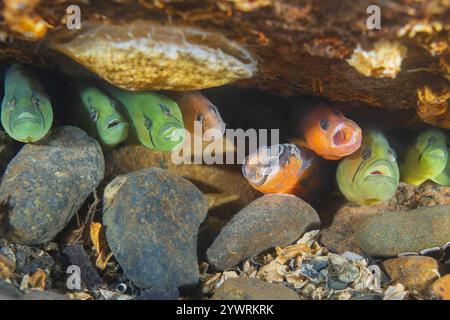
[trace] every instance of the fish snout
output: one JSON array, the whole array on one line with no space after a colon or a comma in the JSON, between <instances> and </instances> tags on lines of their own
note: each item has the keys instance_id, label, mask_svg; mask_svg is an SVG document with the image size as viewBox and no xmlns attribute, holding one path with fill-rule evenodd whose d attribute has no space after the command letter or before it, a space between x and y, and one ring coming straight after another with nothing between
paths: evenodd
<instances>
[{"instance_id":1,"label":"fish snout","mask_svg":"<svg viewBox=\"0 0 450 320\"><path fill-rule=\"evenodd\" d=\"M255 152L246 157L242 166L242 171L244 176L251 184L256 185L260 185L264 183L268 176L279 170L279 163L280 157L283 152L283 146L279 145L270 147L264 146L260 148Z\"/></svg>"},{"instance_id":2,"label":"fish snout","mask_svg":"<svg viewBox=\"0 0 450 320\"><path fill-rule=\"evenodd\" d=\"M446 148L436 148L428 153L429 156L437 160L441 160L446 162L448 158L448 152Z\"/></svg>"},{"instance_id":3,"label":"fish snout","mask_svg":"<svg viewBox=\"0 0 450 320\"><path fill-rule=\"evenodd\" d=\"M354 122L348 119L345 120L345 121L338 123L330 128L330 135L329 139L333 147L338 148L344 148L348 150L348 152L352 153L360 147L362 139L362 132L360 127Z\"/></svg>"}]
</instances>

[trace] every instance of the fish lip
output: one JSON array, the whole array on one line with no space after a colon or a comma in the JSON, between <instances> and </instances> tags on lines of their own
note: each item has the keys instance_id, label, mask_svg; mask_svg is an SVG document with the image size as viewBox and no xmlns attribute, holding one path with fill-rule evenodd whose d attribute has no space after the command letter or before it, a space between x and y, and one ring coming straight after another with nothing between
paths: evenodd
<instances>
[{"instance_id":1,"label":"fish lip","mask_svg":"<svg viewBox=\"0 0 450 320\"><path fill-rule=\"evenodd\" d=\"M274 145L269 147L267 146L260 147L258 150L246 157L242 166L242 172L245 178L252 184L256 186L260 186L266 182L267 178L275 172L279 170L279 158L283 153L285 151L285 147L281 145ZM274 151L277 152L273 155L269 154L274 147L279 147ZM253 178L258 175L250 173L253 172L258 172L259 179ZM267 164L261 163L263 159L268 159ZM256 161L253 163L249 162L252 158L256 158ZM265 152L267 154L262 154Z\"/></svg>"},{"instance_id":2,"label":"fish lip","mask_svg":"<svg viewBox=\"0 0 450 320\"><path fill-rule=\"evenodd\" d=\"M113 146L118 144L122 142L127 138L128 134L129 126L128 122L120 122L120 123L111 128L107 128L106 131L109 134L105 134L101 135L101 138L106 146ZM125 133L120 133L120 136L114 136L114 138L108 136L114 134L119 131L123 132L127 132ZM119 138L117 141L115 139Z\"/></svg>"},{"instance_id":3,"label":"fish lip","mask_svg":"<svg viewBox=\"0 0 450 320\"><path fill-rule=\"evenodd\" d=\"M345 119L345 121L341 122L337 122L336 124L332 125L329 131L328 138L330 145L334 148L341 148L348 149L348 152L352 153L357 150L360 146L362 139L361 128L353 121L349 119ZM343 130L351 130L352 132L351 136L345 142L341 143L336 143L337 134Z\"/></svg>"},{"instance_id":4,"label":"fish lip","mask_svg":"<svg viewBox=\"0 0 450 320\"><path fill-rule=\"evenodd\" d=\"M183 129L183 127L181 127L179 123L175 122L170 122L161 127L158 131L158 139L160 140L167 141L171 141L177 134L177 130Z\"/></svg>"},{"instance_id":5,"label":"fish lip","mask_svg":"<svg viewBox=\"0 0 450 320\"><path fill-rule=\"evenodd\" d=\"M387 160L379 159L374 161L365 163L359 172L357 179L361 177L361 173L365 173L362 177L361 183L363 184L375 178L380 179L387 180L395 183L397 180L395 173L396 171L394 165ZM375 171L380 171L382 174L374 174ZM368 167L374 168L369 172L367 170ZM385 170L379 170L383 168Z\"/></svg>"},{"instance_id":6,"label":"fish lip","mask_svg":"<svg viewBox=\"0 0 450 320\"><path fill-rule=\"evenodd\" d=\"M446 155L447 153L447 159L448 157L448 152L447 148L443 147L439 147L425 153L426 157L430 157L434 159L435 160L444 161L442 162L447 162ZM424 157L422 156L419 161L423 161ZM435 154L437 153L443 153L441 154Z\"/></svg>"},{"instance_id":7,"label":"fish lip","mask_svg":"<svg viewBox=\"0 0 450 320\"><path fill-rule=\"evenodd\" d=\"M128 122L124 121L121 120L116 118L111 118L113 119L108 119L106 122L106 126L107 130L114 130L118 128L128 127ZM111 123L116 122L118 123L111 127L109 127Z\"/></svg>"},{"instance_id":8,"label":"fish lip","mask_svg":"<svg viewBox=\"0 0 450 320\"><path fill-rule=\"evenodd\" d=\"M27 107L20 107L16 108L11 112L10 117L9 126L11 130L16 122L21 120L28 119L28 120L33 119L33 122L37 123L41 125L42 129L45 125L44 117L40 109L39 109L35 107L29 106ZM20 116L25 113L28 113L32 115L31 117L20 118Z\"/></svg>"}]
</instances>

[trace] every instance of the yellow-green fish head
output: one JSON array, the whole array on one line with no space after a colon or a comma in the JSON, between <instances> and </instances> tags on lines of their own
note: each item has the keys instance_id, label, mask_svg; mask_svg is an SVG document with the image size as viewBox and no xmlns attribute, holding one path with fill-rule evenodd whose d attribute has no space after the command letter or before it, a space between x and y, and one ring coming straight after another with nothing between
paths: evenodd
<instances>
[{"instance_id":1,"label":"yellow-green fish head","mask_svg":"<svg viewBox=\"0 0 450 320\"><path fill-rule=\"evenodd\" d=\"M82 101L89 114L90 119L95 126L95 128L99 141L105 149L110 149L124 141L128 137L129 129L129 122L119 113L117 106L117 102L101 91L93 87L83 88L81 92Z\"/></svg>"},{"instance_id":2,"label":"yellow-green fish head","mask_svg":"<svg viewBox=\"0 0 450 320\"><path fill-rule=\"evenodd\" d=\"M185 136L185 132L181 112L174 101L162 95L158 95L159 99L151 102L151 107L142 109L145 131L145 133L140 132L140 140L145 146L162 151L171 151L177 148L183 144Z\"/></svg>"},{"instance_id":3,"label":"yellow-green fish head","mask_svg":"<svg viewBox=\"0 0 450 320\"><path fill-rule=\"evenodd\" d=\"M395 193L397 189L399 181L399 171L396 159L395 151L390 147L388 142L380 131L373 129L364 130L362 146L356 153L346 157L339 163L336 175L339 188L346 198L350 201L363 205L369 205L385 201L391 198Z\"/></svg>"},{"instance_id":4,"label":"yellow-green fish head","mask_svg":"<svg viewBox=\"0 0 450 320\"><path fill-rule=\"evenodd\" d=\"M406 150L404 159L400 167L401 171L401 179L408 184L419 185L429 179L433 179L444 171L448 159L447 138L444 132L438 129L428 129L417 136L413 143Z\"/></svg>"},{"instance_id":5,"label":"yellow-green fish head","mask_svg":"<svg viewBox=\"0 0 450 320\"><path fill-rule=\"evenodd\" d=\"M46 135L52 126L53 118L52 106L49 98L45 95L38 92L31 92L31 94L26 94L22 95L20 93L11 96L5 95L4 99L2 103L1 120L3 126L5 130L13 139L27 143L38 141Z\"/></svg>"}]
</instances>

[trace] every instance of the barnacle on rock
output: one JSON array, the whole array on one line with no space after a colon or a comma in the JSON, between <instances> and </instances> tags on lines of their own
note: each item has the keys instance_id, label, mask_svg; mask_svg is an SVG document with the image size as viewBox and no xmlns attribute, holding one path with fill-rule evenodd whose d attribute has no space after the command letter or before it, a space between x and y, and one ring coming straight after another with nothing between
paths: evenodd
<instances>
[{"instance_id":1,"label":"barnacle on rock","mask_svg":"<svg viewBox=\"0 0 450 320\"><path fill-rule=\"evenodd\" d=\"M34 8L39 4L40 0L5 0L3 14L5 21L11 31L16 32L30 40L36 40L42 38L47 32L49 26L46 21L34 12Z\"/></svg>"},{"instance_id":2,"label":"barnacle on rock","mask_svg":"<svg viewBox=\"0 0 450 320\"><path fill-rule=\"evenodd\" d=\"M442 23L438 21L416 20L410 22L401 28L396 34L400 37L409 36L407 37L411 38L415 37L418 33L433 34L441 31L444 27Z\"/></svg>"},{"instance_id":3,"label":"barnacle on rock","mask_svg":"<svg viewBox=\"0 0 450 320\"><path fill-rule=\"evenodd\" d=\"M417 92L418 100L418 107L417 112L418 110L419 115L428 116L435 116L444 114L448 108L448 99L450 99L450 91L439 92L433 91L430 87L426 86L421 88L418 88Z\"/></svg>"},{"instance_id":4,"label":"barnacle on rock","mask_svg":"<svg viewBox=\"0 0 450 320\"><path fill-rule=\"evenodd\" d=\"M407 48L398 42L394 41L381 41L374 44L373 50L367 51L363 50L359 44L356 49L354 49L353 54L350 59L346 61L359 72L368 77L387 78L395 78L401 69L401 64L407 53Z\"/></svg>"},{"instance_id":5,"label":"barnacle on rock","mask_svg":"<svg viewBox=\"0 0 450 320\"><path fill-rule=\"evenodd\" d=\"M70 57L83 66L115 85L128 90L194 90L217 86L233 82L239 79L252 77L256 70L256 62L248 51L219 33L201 30L197 28L158 24L154 22L141 20L125 25L107 25L95 23L85 24L80 32L71 32L63 28L51 35L50 40L53 47Z\"/></svg>"},{"instance_id":6,"label":"barnacle on rock","mask_svg":"<svg viewBox=\"0 0 450 320\"><path fill-rule=\"evenodd\" d=\"M440 65L442 69L446 74L445 76L450 80L450 49L448 49L440 58Z\"/></svg>"},{"instance_id":7,"label":"barnacle on rock","mask_svg":"<svg viewBox=\"0 0 450 320\"><path fill-rule=\"evenodd\" d=\"M440 90L432 89L428 86L425 86L417 89L418 102L417 103L417 115L425 122L437 126L444 128L450 129L450 112L449 107L450 91L448 87Z\"/></svg>"},{"instance_id":8,"label":"barnacle on rock","mask_svg":"<svg viewBox=\"0 0 450 320\"><path fill-rule=\"evenodd\" d=\"M234 6L236 9L245 12L250 12L254 10L272 5L273 1L274 0L229 0Z\"/></svg>"}]
</instances>

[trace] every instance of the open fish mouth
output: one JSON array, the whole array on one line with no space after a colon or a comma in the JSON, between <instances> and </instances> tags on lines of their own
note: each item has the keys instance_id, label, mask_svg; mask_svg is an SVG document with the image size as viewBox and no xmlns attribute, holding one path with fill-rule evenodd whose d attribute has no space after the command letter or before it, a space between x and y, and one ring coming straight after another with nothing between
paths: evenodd
<instances>
[{"instance_id":1,"label":"open fish mouth","mask_svg":"<svg viewBox=\"0 0 450 320\"><path fill-rule=\"evenodd\" d=\"M334 147L344 148L348 148L356 151L359 147L361 142L362 136L360 127L356 123L352 121L347 119L347 120L338 124L331 128L330 133L330 139L329 139Z\"/></svg>"},{"instance_id":2,"label":"open fish mouth","mask_svg":"<svg viewBox=\"0 0 450 320\"><path fill-rule=\"evenodd\" d=\"M427 155L427 156L440 161L445 161L446 163L448 156L448 152L447 150L442 148L439 148L428 152Z\"/></svg>"},{"instance_id":3,"label":"open fish mouth","mask_svg":"<svg viewBox=\"0 0 450 320\"><path fill-rule=\"evenodd\" d=\"M384 165L379 165L375 167L369 172L369 175L375 176L380 175L389 177L393 177L391 169L388 166Z\"/></svg>"},{"instance_id":4,"label":"open fish mouth","mask_svg":"<svg viewBox=\"0 0 450 320\"><path fill-rule=\"evenodd\" d=\"M268 177L276 172L280 169L279 162L281 156L284 152L284 146L280 145L276 145L271 147L264 146L260 148L255 152L251 154L245 159L242 167L242 171L245 178L251 183L255 185L260 185L264 184Z\"/></svg>"},{"instance_id":5,"label":"open fish mouth","mask_svg":"<svg viewBox=\"0 0 450 320\"><path fill-rule=\"evenodd\" d=\"M167 141L171 141L176 142L181 140L184 136L184 129L177 123L171 123L162 127L159 131L158 135L162 140Z\"/></svg>"},{"instance_id":6,"label":"open fish mouth","mask_svg":"<svg viewBox=\"0 0 450 320\"><path fill-rule=\"evenodd\" d=\"M111 129L122 128L128 125L126 122L123 122L118 119L112 119L107 122L107 129Z\"/></svg>"}]
</instances>

